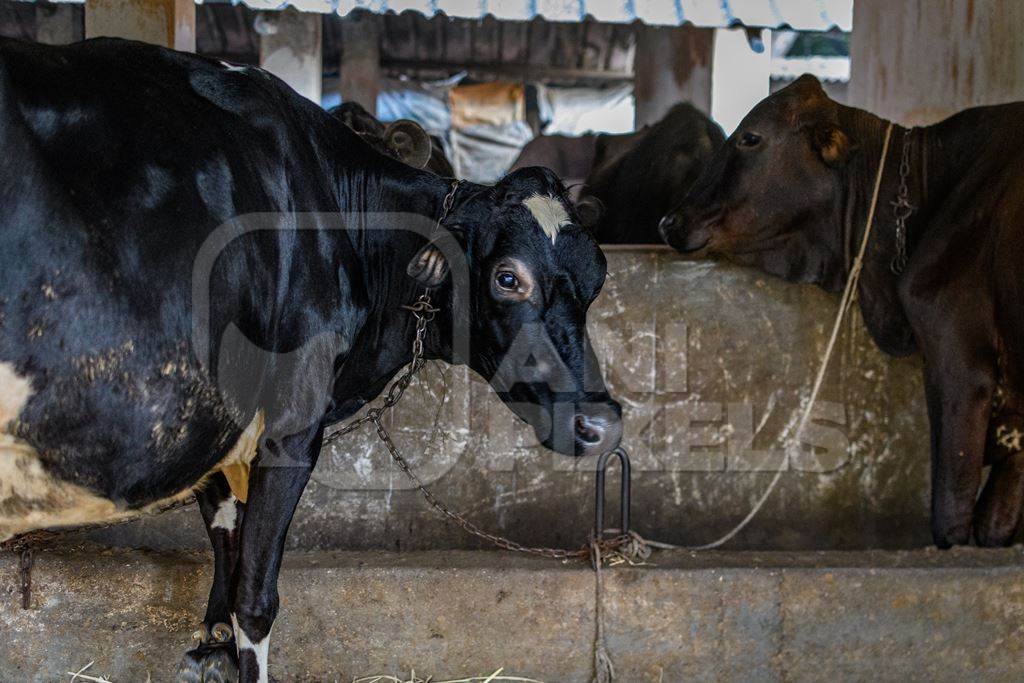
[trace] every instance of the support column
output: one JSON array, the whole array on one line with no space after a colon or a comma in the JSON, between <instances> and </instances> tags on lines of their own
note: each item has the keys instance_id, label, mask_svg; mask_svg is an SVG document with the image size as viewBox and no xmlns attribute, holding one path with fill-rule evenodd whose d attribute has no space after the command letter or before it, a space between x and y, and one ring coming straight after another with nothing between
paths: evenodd
<instances>
[{"instance_id":1,"label":"support column","mask_svg":"<svg viewBox=\"0 0 1024 683\"><path fill-rule=\"evenodd\" d=\"M644 26L639 28L634 64L636 113L635 118L636 128L659 121L673 105L681 101L688 101L706 114L710 114L712 102L712 70L714 43L714 30L686 25L681 27L654 27Z\"/></svg>"},{"instance_id":2,"label":"support column","mask_svg":"<svg viewBox=\"0 0 1024 683\"><path fill-rule=\"evenodd\" d=\"M886 0L857 0L855 4L851 48L850 104L903 124L918 125L933 123L965 108L1024 99L1024 42L1021 38L1021 28L1024 24L1024 4L1018 0L905 0L901 2Z\"/></svg>"},{"instance_id":3,"label":"support column","mask_svg":"<svg viewBox=\"0 0 1024 683\"><path fill-rule=\"evenodd\" d=\"M722 127L726 135L730 135L750 109L769 94L770 86L771 64L770 49L755 51L750 34L744 29L715 29L715 34L712 116ZM767 46L771 44L770 30L763 30L760 34L760 45Z\"/></svg>"},{"instance_id":4,"label":"support column","mask_svg":"<svg viewBox=\"0 0 1024 683\"><path fill-rule=\"evenodd\" d=\"M37 3L35 7L36 33L36 41L40 43L55 45L67 44L81 40L83 36L83 27L78 19L77 8L70 4L47 4Z\"/></svg>"},{"instance_id":5,"label":"support column","mask_svg":"<svg viewBox=\"0 0 1024 683\"><path fill-rule=\"evenodd\" d=\"M300 94L318 104L321 102L323 70L322 65L322 22L320 14L300 12L291 8L283 11L262 13L258 26L260 37L260 66L279 77Z\"/></svg>"},{"instance_id":6,"label":"support column","mask_svg":"<svg viewBox=\"0 0 1024 683\"><path fill-rule=\"evenodd\" d=\"M382 77L380 54L380 26L377 16L367 12L355 11L342 20L342 34L340 72L340 93L343 101L355 101L372 114L376 116L376 105Z\"/></svg>"},{"instance_id":7,"label":"support column","mask_svg":"<svg viewBox=\"0 0 1024 683\"><path fill-rule=\"evenodd\" d=\"M86 0L85 13L85 38L108 36L137 40L189 52L195 52L195 0Z\"/></svg>"}]
</instances>

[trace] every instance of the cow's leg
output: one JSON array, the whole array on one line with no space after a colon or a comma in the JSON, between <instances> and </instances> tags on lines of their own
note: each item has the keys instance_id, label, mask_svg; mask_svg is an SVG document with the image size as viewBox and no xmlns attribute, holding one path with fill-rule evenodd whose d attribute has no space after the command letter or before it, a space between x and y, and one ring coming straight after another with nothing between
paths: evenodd
<instances>
[{"instance_id":1,"label":"cow's leg","mask_svg":"<svg viewBox=\"0 0 1024 683\"><path fill-rule=\"evenodd\" d=\"M932 451L932 531L934 543L942 548L968 543L971 537L972 513L981 479L994 379L994 364L985 362L974 350L958 348L955 341L947 339L947 345L935 356L926 356L925 371L925 385L931 429Z\"/></svg>"},{"instance_id":2,"label":"cow's leg","mask_svg":"<svg viewBox=\"0 0 1024 683\"><path fill-rule=\"evenodd\" d=\"M318 457L324 428L318 427L307 433L278 440L269 437L261 444L256 466L251 473L245 518L242 525L240 553L236 573L236 592L234 598L232 619L238 648L240 679L243 683L264 683L268 680L268 658L270 635L279 604L277 581L287 532L296 506Z\"/></svg>"},{"instance_id":3,"label":"cow's leg","mask_svg":"<svg viewBox=\"0 0 1024 683\"><path fill-rule=\"evenodd\" d=\"M196 647L185 654L176 677L177 683L226 683L238 680L237 656L235 640L231 625L232 586L237 557L241 525L245 508L233 495L224 476L217 472L196 495L208 534L214 550L215 566L213 580L204 621L195 635Z\"/></svg>"},{"instance_id":4,"label":"cow's leg","mask_svg":"<svg viewBox=\"0 0 1024 683\"><path fill-rule=\"evenodd\" d=\"M989 435L988 452L992 460L992 466L988 480L975 509L975 536L980 546L1005 546L1011 542L1021 518L1021 513L1024 506L1024 415L998 413L992 418Z\"/></svg>"}]
</instances>

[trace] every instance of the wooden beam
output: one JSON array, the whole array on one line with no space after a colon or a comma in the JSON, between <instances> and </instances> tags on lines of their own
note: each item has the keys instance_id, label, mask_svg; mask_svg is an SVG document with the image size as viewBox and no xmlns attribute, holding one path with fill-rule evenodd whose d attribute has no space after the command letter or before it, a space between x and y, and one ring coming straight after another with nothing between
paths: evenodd
<instances>
[{"instance_id":1,"label":"wooden beam","mask_svg":"<svg viewBox=\"0 0 1024 683\"><path fill-rule=\"evenodd\" d=\"M380 91L381 83L380 17L367 12L354 12L342 19L342 33L340 69L340 93L343 101L353 101L359 103L371 114L376 115L377 97Z\"/></svg>"},{"instance_id":2,"label":"wooden beam","mask_svg":"<svg viewBox=\"0 0 1024 683\"><path fill-rule=\"evenodd\" d=\"M1017 0L988 0L981 2L966 0L906 0L896 3L885 0L857 0L854 6L854 30L851 37L851 74L849 103L905 125L932 124L964 108L1024 99L1024 42L1021 38L1021 29L1024 24L1024 3Z\"/></svg>"},{"instance_id":3,"label":"wooden beam","mask_svg":"<svg viewBox=\"0 0 1024 683\"><path fill-rule=\"evenodd\" d=\"M195 0L86 0L85 11L85 38L111 36L137 40L185 51L195 52Z\"/></svg>"},{"instance_id":4,"label":"wooden beam","mask_svg":"<svg viewBox=\"0 0 1024 683\"><path fill-rule=\"evenodd\" d=\"M534 66L522 64L471 65L432 61L389 59L385 58L382 62L383 70L405 73L440 73L448 75L464 71L472 75L507 78L515 80L548 81L591 81L605 83L619 83L633 81L633 75L599 70Z\"/></svg>"},{"instance_id":5,"label":"wooden beam","mask_svg":"<svg viewBox=\"0 0 1024 683\"><path fill-rule=\"evenodd\" d=\"M283 11L261 13L258 25L260 44L260 66L283 80L297 92L317 104L321 103L323 70L322 59L322 16L317 13L306 13L290 8Z\"/></svg>"},{"instance_id":6,"label":"wooden beam","mask_svg":"<svg viewBox=\"0 0 1024 683\"><path fill-rule=\"evenodd\" d=\"M81 40L83 36L83 27L75 6L68 4L62 4L36 3L35 7L36 29L36 41L40 43L55 45L67 44Z\"/></svg>"},{"instance_id":7,"label":"wooden beam","mask_svg":"<svg viewBox=\"0 0 1024 683\"><path fill-rule=\"evenodd\" d=\"M636 110L635 119L636 128L659 121L674 104L686 100L705 113L710 115L711 107L714 30L687 25L680 27L639 27L634 62Z\"/></svg>"}]
</instances>

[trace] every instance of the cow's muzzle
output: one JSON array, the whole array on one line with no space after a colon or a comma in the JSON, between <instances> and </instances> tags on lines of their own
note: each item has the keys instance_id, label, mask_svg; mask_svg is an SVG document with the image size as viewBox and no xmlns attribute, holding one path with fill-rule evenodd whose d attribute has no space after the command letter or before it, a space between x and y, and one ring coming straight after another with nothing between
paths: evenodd
<instances>
[{"instance_id":1,"label":"cow's muzzle","mask_svg":"<svg viewBox=\"0 0 1024 683\"><path fill-rule=\"evenodd\" d=\"M711 241L714 231L720 220L720 213L716 211L703 218L695 218L689 215L687 211L677 209L664 216L659 224L659 231L665 243L681 253L694 254L707 248Z\"/></svg>"},{"instance_id":2,"label":"cow's muzzle","mask_svg":"<svg viewBox=\"0 0 1024 683\"><path fill-rule=\"evenodd\" d=\"M572 425L574 440L574 455L581 457L603 454L618 447L621 441L622 431L621 408L618 403L611 401L604 404L598 404L586 412L579 412L574 416Z\"/></svg>"}]
</instances>

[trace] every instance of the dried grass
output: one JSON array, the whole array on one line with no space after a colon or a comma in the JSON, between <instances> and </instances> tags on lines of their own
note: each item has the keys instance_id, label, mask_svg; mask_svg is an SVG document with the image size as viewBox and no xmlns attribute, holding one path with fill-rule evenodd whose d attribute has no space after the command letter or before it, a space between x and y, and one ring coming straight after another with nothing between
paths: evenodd
<instances>
[{"instance_id":1,"label":"dried grass","mask_svg":"<svg viewBox=\"0 0 1024 683\"><path fill-rule=\"evenodd\" d=\"M77 681L81 681L91 683L112 683L110 680L104 677L96 677L83 673L95 664L95 661L91 661L76 672L66 672L70 677L71 675L70 683L74 683Z\"/></svg>"},{"instance_id":2,"label":"dried grass","mask_svg":"<svg viewBox=\"0 0 1024 683\"><path fill-rule=\"evenodd\" d=\"M388 675L366 676L353 679L352 683L545 683L536 679L522 677L502 675L503 668L499 668L489 675L473 676L464 678L444 680L435 680L432 676L422 677L417 676L415 671L411 671L408 677L401 678Z\"/></svg>"}]
</instances>

